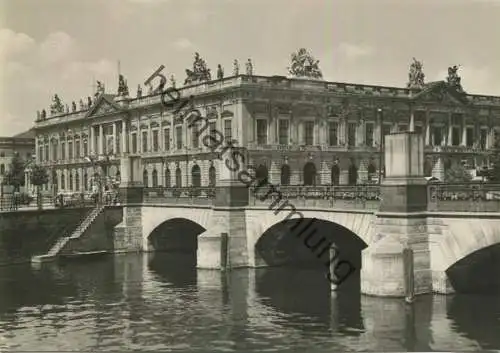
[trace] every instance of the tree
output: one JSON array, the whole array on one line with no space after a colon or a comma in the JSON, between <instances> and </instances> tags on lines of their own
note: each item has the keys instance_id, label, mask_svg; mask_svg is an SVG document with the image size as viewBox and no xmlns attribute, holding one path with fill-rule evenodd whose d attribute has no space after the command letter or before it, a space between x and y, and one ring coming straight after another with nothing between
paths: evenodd
<instances>
[{"instance_id":1,"label":"tree","mask_svg":"<svg viewBox=\"0 0 500 353\"><path fill-rule=\"evenodd\" d=\"M31 184L35 185L37 188L37 205L40 210L42 208L41 187L43 185L47 184L49 180L48 172L47 169L39 165L36 164L32 166L31 171Z\"/></svg>"},{"instance_id":2,"label":"tree","mask_svg":"<svg viewBox=\"0 0 500 353\"><path fill-rule=\"evenodd\" d=\"M445 181L449 183L467 183L471 181L472 177L471 173L467 170L463 164L456 164L447 170L445 176Z\"/></svg>"},{"instance_id":3,"label":"tree","mask_svg":"<svg viewBox=\"0 0 500 353\"><path fill-rule=\"evenodd\" d=\"M21 158L17 152L12 159L10 166L5 179L5 183L14 187L14 191L19 191L20 186L24 186L25 176L25 162Z\"/></svg>"}]
</instances>

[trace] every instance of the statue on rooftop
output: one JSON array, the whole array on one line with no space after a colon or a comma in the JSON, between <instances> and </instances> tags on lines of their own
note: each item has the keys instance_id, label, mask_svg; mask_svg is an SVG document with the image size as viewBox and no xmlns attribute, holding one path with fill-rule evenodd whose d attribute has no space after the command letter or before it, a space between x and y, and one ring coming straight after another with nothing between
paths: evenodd
<instances>
[{"instance_id":1,"label":"statue on rooftop","mask_svg":"<svg viewBox=\"0 0 500 353\"><path fill-rule=\"evenodd\" d=\"M447 84L451 87L455 88L456 90L460 92L464 92L464 91L461 84L461 78L458 74L457 72L460 66L461 65L454 65L453 67L449 67L448 69Z\"/></svg>"},{"instance_id":2,"label":"statue on rooftop","mask_svg":"<svg viewBox=\"0 0 500 353\"><path fill-rule=\"evenodd\" d=\"M417 60L413 57L413 62L410 66L409 75L409 80L407 86L407 88L415 88L419 89L423 88L424 84L425 84L424 80L425 76L423 72L423 66L422 62Z\"/></svg>"},{"instance_id":3,"label":"statue on rooftop","mask_svg":"<svg viewBox=\"0 0 500 353\"><path fill-rule=\"evenodd\" d=\"M89 108L91 107L93 103L91 97L89 97L91 96L87 97L87 109L91 109Z\"/></svg>"},{"instance_id":4,"label":"statue on rooftop","mask_svg":"<svg viewBox=\"0 0 500 353\"><path fill-rule=\"evenodd\" d=\"M72 101L72 112L76 112L77 108L75 101Z\"/></svg>"},{"instance_id":5,"label":"statue on rooftop","mask_svg":"<svg viewBox=\"0 0 500 353\"><path fill-rule=\"evenodd\" d=\"M223 79L224 77L224 72L221 66L221 64L218 64L217 73L217 78L219 79Z\"/></svg>"},{"instance_id":6,"label":"statue on rooftop","mask_svg":"<svg viewBox=\"0 0 500 353\"><path fill-rule=\"evenodd\" d=\"M105 89L104 84L100 81L98 80L96 81L97 85L95 96L96 97L100 96L100 95L105 93Z\"/></svg>"},{"instance_id":7,"label":"statue on rooftop","mask_svg":"<svg viewBox=\"0 0 500 353\"><path fill-rule=\"evenodd\" d=\"M44 108L41 113L41 120L45 120L46 118L46 111Z\"/></svg>"},{"instance_id":8,"label":"statue on rooftop","mask_svg":"<svg viewBox=\"0 0 500 353\"><path fill-rule=\"evenodd\" d=\"M85 107L84 103L82 99L81 98L79 102L80 109L82 112L85 108Z\"/></svg>"},{"instance_id":9,"label":"statue on rooftop","mask_svg":"<svg viewBox=\"0 0 500 353\"><path fill-rule=\"evenodd\" d=\"M194 61L193 66L193 70L186 69L186 73L187 77L184 83L186 85L211 80L211 73L209 68L207 68L206 62L201 58L198 52L196 52Z\"/></svg>"},{"instance_id":10,"label":"statue on rooftop","mask_svg":"<svg viewBox=\"0 0 500 353\"><path fill-rule=\"evenodd\" d=\"M291 53L291 65L288 69L290 75L294 77L310 78L315 79L321 79L323 78L321 70L319 68L319 60L317 60L311 55L308 52L305 48L301 48L295 53Z\"/></svg>"},{"instance_id":11,"label":"statue on rooftop","mask_svg":"<svg viewBox=\"0 0 500 353\"><path fill-rule=\"evenodd\" d=\"M128 97L129 95L129 91L128 87L127 82L122 74L119 75L118 90L118 95L124 97Z\"/></svg>"},{"instance_id":12,"label":"statue on rooftop","mask_svg":"<svg viewBox=\"0 0 500 353\"><path fill-rule=\"evenodd\" d=\"M142 89L140 84L138 84L137 91L137 98L141 98L142 96Z\"/></svg>"},{"instance_id":13,"label":"statue on rooftop","mask_svg":"<svg viewBox=\"0 0 500 353\"><path fill-rule=\"evenodd\" d=\"M234 76L238 76L239 74L239 64L237 59L235 59L233 65L233 74Z\"/></svg>"},{"instance_id":14,"label":"statue on rooftop","mask_svg":"<svg viewBox=\"0 0 500 353\"><path fill-rule=\"evenodd\" d=\"M251 59L249 58L246 64L246 75L251 76L253 75L253 65Z\"/></svg>"},{"instance_id":15,"label":"statue on rooftop","mask_svg":"<svg viewBox=\"0 0 500 353\"><path fill-rule=\"evenodd\" d=\"M176 86L176 81L174 75L171 75L170 78L170 82L172 87L175 88Z\"/></svg>"},{"instance_id":16,"label":"statue on rooftop","mask_svg":"<svg viewBox=\"0 0 500 353\"><path fill-rule=\"evenodd\" d=\"M57 94L55 94L53 100L53 102L50 107L51 112L52 116L53 114L57 114L64 113L64 106L61 101L61 100Z\"/></svg>"},{"instance_id":17,"label":"statue on rooftop","mask_svg":"<svg viewBox=\"0 0 500 353\"><path fill-rule=\"evenodd\" d=\"M69 113L70 111L68 104L65 104L65 113Z\"/></svg>"}]
</instances>

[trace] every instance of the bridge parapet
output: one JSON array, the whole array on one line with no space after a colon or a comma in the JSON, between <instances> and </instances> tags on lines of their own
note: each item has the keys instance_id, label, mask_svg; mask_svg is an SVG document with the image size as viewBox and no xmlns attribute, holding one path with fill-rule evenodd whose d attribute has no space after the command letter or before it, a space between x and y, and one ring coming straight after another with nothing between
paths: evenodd
<instances>
[{"instance_id":1,"label":"bridge parapet","mask_svg":"<svg viewBox=\"0 0 500 353\"><path fill-rule=\"evenodd\" d=\"M480 183L471 183L453 184L437 183L429 185L427 189L428 195L428 211L441 211L464 212L500 212L500 184Z\"/></svg>"}]
</instances>

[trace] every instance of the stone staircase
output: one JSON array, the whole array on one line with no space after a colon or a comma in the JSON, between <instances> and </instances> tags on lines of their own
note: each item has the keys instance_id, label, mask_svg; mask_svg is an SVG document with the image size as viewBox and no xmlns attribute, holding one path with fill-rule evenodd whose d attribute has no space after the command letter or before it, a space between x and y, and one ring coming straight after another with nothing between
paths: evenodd
<instances>
[{"instance_id":1,"label":"stone staircase","mask_svg":"<svg viewBox=\"0 0 500 353\"><path fill-rule=\"evenodd\" d=\"M50 249L47 254L34 256L32 258L32 263L39 263L51 261L55 259L65 247L67 243L73 239L77 239L81 237L85 232L88 228L101 213L106 206L102 205L93 209L83 220L77 227L77 228L72 231L69 236L65 235L59 238L55 244Z\"/></svg>"}]
</instances>

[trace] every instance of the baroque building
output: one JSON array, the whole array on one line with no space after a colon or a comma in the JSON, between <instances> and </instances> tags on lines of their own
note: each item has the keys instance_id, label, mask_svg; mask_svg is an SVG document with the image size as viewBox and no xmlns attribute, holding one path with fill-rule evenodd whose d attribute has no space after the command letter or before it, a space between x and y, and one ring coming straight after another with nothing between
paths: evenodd
<instances>
[{"instance_id":1,"label":"baroque building","mask_svg":"<svg viewBox=\"0 0 500 353\"><path fill-rule=\"evenodd\" d=\"M35 154L35 132L31 129L29 130L10 137L0 137L0 183L4 184L4 178L10 167L12 159L15 155L19 155L20 158L29 163ZM3 194L5 188L1 187L1 193Z\"/></svg>"},{"instance_id":2,"label":"baroque building","mask_svg":"<svg viewBox=\"0 0 500 353\"><path fill-rule=\"evenodd\" d=\"M200 133L197 126L190 128L183 116L175 113L175 105L162 103L160 92L151 86L152 77L145 82L151 85L146 95L139 85L136 97L131 97L124 76L120 75L117 94L108 94L100 81L95 96L65 106L56 94L49 112L39 112L35 123L37 160L51 169L50 190L80 191L89 190L94 176L101 171L87 156L103 156L109 163L106 174L119 180L119 156L136 155L142 158L144 184L149 187L198 186L216 185L219 173L218 152L210 150L202 143L203 137L218 131L247 150L247 162L255 168L260 177L268 177L273 184L289 185L352 184L376 181L379 174L380 154L383 149L383 136L392 132L413 131L423 134L425 144L425 173L443 180L446 169L457 163L466 164L471 169L488 164L488 149L492 147L495 128L500 125L500 97L468 94L463 89L457 66L450 67L444 81L426 82L422 63L414 59L410 66L408 84L402 87L388 87L324 81L318 62L304 48L292 55L289 76L257 76L250 58L245 64L245 73L240 73L238 61L234 60L233 75L225 78L221 65L217 71L217 78L213 78L204 60L196 53L192 69L187 69L184 86L175 88L188 106L196 108L209 119L209 128ZM166 78L161 85L176 87L172 76L167 85Z\"/></svg>"}]
</instances>

